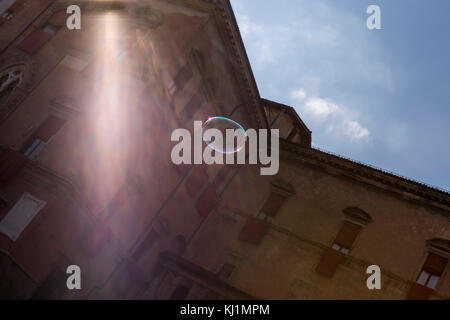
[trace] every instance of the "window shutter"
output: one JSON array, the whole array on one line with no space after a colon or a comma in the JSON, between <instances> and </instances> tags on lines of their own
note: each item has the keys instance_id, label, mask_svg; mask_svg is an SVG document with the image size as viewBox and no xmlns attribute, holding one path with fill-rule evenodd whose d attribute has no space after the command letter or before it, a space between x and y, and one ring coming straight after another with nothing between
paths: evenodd
<instances>
[{"instance_id":1,"label":"window shutter","mask_svg":"<svg viewBox=\"0 0 450 320\"><path fill-rule=\"evenodd\" d=\"M152 247L157 240L158 236L157 232L153 229L152 229L141 243L136 250L133 255L133 260L137 261L141 258L144 253Z\"/></svg>"},{"instance_id":2,"label":"window shutter","mask_svg":"<svg viewBox=\"0 0 450 320\"><path fill-rule=\"evenodd\" d=\"M204 97L203 97L201 89L199 89L191 98L187 104L186 104L182 113L183 115L183 120L187 121L191 119L195 114L197 110L199 110L202 106L204 102Z\"/></svg>"},{"instance_id":3,"label":"window shutter","mask_svg":"<svg viewBox=\"0 0 450 320\"><path fill-rule=\"evenodd\" d=\"M19 152L12 149L7 149L0 154L0 182L4 182L8 180L20 170L26 162L27 157Z\"/></svg>"},{"instance_id":4,"label":"window shutter","mask_svg":"<svg viewBox=\"0 0 450 320\"><path fill-rule=\"evenodd\" d=\"M18 46L20 49L28 53L34 53L44 45L53 35L42 30L36 29L29 34Z\"/></svg>"},{"instance_id":5,"label":"window shutter","mask_svg":"<svg viewBox=\"0 0 450 320\"><path fill-rule=\"evenodd\" d=\"M423 270L433 275L440 276L441 276L444 271L448 261L446 258L440 256L430 252L427 258L423 267Z\"/></svg>"},{"instance_id":6,"label":"window shutter","mask_svg":"<svg viewBox=\"0 0 450 320\"><path fill-rule=\"evenodd\" d=\"M411 288L409 293L407 297L407 300L427 300L430 294L432 293L433 289L427 287L419 284L418 283L414 283Z\"/></svg>"},{"instance_id":7,"label":"window shutter","mask_svg":"<svg viewBox=\"0 0 450 320\"><path fill-rule=\"evenodd\" d=\"M176 94L179 91L184 88L188 81L192 78L193 74L191 67L187 63L178 73L175 77L172 82L169 86L169 90L172 95Z\"/></svg>"},{"instance_id":8,"label":"window shutter","mask_svg":"<svg viewBox=\"0 0 450 320\"><path fill-rule=\"evenodd\" d=\"M0 223L0 231L14 241L18 239L20 235L36 215L47 203L32 196L28 193L24 193L20 199L8 213L3 219Z\"/></svg>"},{"instance_id":9,"label":"window shutter","mask_svg":"<svg viewBox=\"0 0 450 320\"><path fill-rule=\"evenodd\" d=\"M262 212L266 214L268 216L275 216L283 204L286 198L283 196L277 193L272 192L269 197L267 201L265 203L263 209L262 207Z\"/></svg>"},{"instance_id":10,"label":"window shutter","mask_svg":"<svg viewBox=\"0 0 450 320\"><path fill-rule=\"evenodd\" d=\"M67 274L62 270L58 267L55 267L37 289L34 293L32 297L33 300L55 300L60 298L64 293L67 289L66 282L67 278Z\"/></svg>"},{"instance_id":11,"label":"window shutter","mask_svg":"<svg viewBox=\"0 0 450 320\"><path fill-rule=\"evenodd\" d=\"M192 49L190 54L190 58L194 63L195 66L200 74L203 74L206 70L206 65L205 58L202 52L196 49Z\"/></svg>"},{"instance_id":12,"label":"window shutter","mask_svg":"<svg viewBox=\"0 0 450 320\"><path fill-rule=\"evenodd\" d=\"M319 273L329 277L333 276L336 270L338 265L339 265L343 258L343 253L337 251L331 248L329 248L322 257L321 260L315 270Z\"/></svg>"},{"instance_id":13,"label":"window shutter","mask_svg":"<svg viewBox=\"0 0 450 320\"><path fill-rule=\"evenodd\" d=\"M335 240L335 244L336 243L342 247L349 249L351 248L357 236L361 229L361 226L355 224L347 221L344 221L344 223L341 228Z\"/></svg>"},{"instance_id":14,"label":"window shutter","mask_svg":"<svg viewBox=\"0 0 450 320\"><path fill-rule=\"evenodd\" d=\"M215 189L213 186L209 186L202 194L197 202L197 209L199 213L202 217L204 217L208 216L211 211L212 211L216 204L218 199L217 196Z\"/></svg>"},{"instance_id":15,"label":"window shutter","mask_svg":"<svg viewBox=\"0 0 450 320\"><path fill-rule=\"evenodd\" d=\"M198 167L188 179L186 183L186 186L189 193L192 197L196 196L196 195L208 181L208 175L204 167Z\"/></svg>"},{"instance_id":16,"label":"window shutter","mask_svg":"<svg viewBox=\"0 0 450 320\"><path fill-rule=\"evenodd\" d=\"M264 237L268 232L270 227L270 223L266 221L259 219L255 217L249 217L246 222L246 223L240 233L239 239L246 242L257 245L261 243Z\"/></svg>"},{"instance_id":17,"label":"window shutter","mask_svg":"<svg viewBox=\"0 0 450 320\"><path fill-rule=\"evenodd\" d=\"M44 122L37 130L34 134L34 137L37 138L41 139L43 141L48 142L49 139L57 133L64 124L65 122L66 121L53 116L49 116Z\"/></svg>"},{"instance_id":18,"label":"window shutter","mask_svg":"<svg viewBox=\"0 0 450 320\"><path fill-rule=\"evenodd\" d=\"M68 17L68 16L65 11L60 11L56 13L48 20L48 23L56 27L62 27L66 25L66 21Z\"/></svg>"}]
</instances>

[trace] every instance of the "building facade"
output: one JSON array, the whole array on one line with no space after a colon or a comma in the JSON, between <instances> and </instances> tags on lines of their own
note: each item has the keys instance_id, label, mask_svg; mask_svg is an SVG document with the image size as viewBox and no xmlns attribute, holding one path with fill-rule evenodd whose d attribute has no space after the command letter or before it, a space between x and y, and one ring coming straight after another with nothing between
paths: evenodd
<instances>
[{"instance_id":1,"label":"building facade","mask_svg":"<svg viewBox=\"0 0 450 320\"><path fill-rule=\"evenodd\" d=\"M0 35L0 299L450 299L450 279L448 261L450 254L450 195L446 192L311 148L311 132L293 108L260 97L230 4L224 0L74 1L12 0L1 3ZM247 129L280 129L280 170L276 176L261 176L257 165L174 165L171 159L171 132L180 127L193 131L193 121L205 121L214 116L229 117ZM377 264L381 270L381 290L368 290L366 267ZM81 29L70 30L65 23L71 15L65 10L74 3L81 8ZM69 290L66 284L70 264L81 268L81 290Z\"/></svg>"}]
</instances>

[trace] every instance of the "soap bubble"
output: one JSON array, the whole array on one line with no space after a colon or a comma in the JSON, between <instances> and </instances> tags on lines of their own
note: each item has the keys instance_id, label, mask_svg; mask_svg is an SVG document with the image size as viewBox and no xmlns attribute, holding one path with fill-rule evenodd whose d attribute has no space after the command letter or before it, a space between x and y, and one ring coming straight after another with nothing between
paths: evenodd
<instances>
[{"instance_id":1,"label":"soap bubble","mask_svg":"<svg viewBox=\"0 0 450 320\"><path fill-rule=\"evenodd\" d=\"M247 139L247 135L243 127L238 123L230 119L223 117L210 117L203 125L203 139L208 146L217 152L225 154L230 154L239 152L243 148L245 147L245 143ZM223 144L219 143L213 139L209 140L205 137L205 132L209 129L216 129L220 131L222 135L223 139ZM239 134L244 138L242 139L235 139L234 143L230 143L233 141L227 141L226 129L230 129Z\"/></svg>"}]
</instances>

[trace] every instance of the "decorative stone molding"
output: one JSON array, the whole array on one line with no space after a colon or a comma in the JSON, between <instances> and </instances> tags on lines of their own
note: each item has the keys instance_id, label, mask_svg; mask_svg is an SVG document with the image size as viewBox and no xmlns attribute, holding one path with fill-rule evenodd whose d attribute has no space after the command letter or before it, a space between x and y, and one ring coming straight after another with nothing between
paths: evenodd
<instances>
[{"instance_id":1,"label":"decorative stone molding","mask_svg":"<svg viewBox=\"0 0 450 320\"><path fill-rule=\"evenodd\" d=\"M292 185L289 184L284 182L284 181L277 179L271 183L271 191L280 195L287 198L295 194L295 190Z\"/></svg>"},{"instance_id":2,"label":"decorative stone molding","mask_svg":"<svg viewBox=\"0 0 450 320\"><path fill-rule=\"evenodd\" d=\"M446 239L439 238L435 238L427 241L427 245L430 252L433 252L439 255L450 259L450 240Z\"/></svg>"},{"instance_id":3,"label":"decorative stone molding","mask_svg":"<svg viewBox=\"0 0 450 320\"><path fill-rule=\"evenodd\" d=\"M0 102L0 124L11 114L25 97L30 93L35 82L36 74L36 67L31 58L24 54L18 54L11 56L7 56L0 59L0 74L2 74L3 70L7 70L16 66L20 66L22 70L23 77L19 85L12 91L10 95Z\"/></svg>"},{"instance_id":4,"label":"decorative stone molding","mask_svg":"<svg viewBox=\"0 0 450 320\"><path fill-rule=\"evenodd\" d=\"M372 222L373 222L373 220L371 216L363 210L357 207L348 207L342 210L347 219L351 221L361 225L364 226Z\"/></svg>"},{"instance_id":5,"label":"decorative stone molding","mask_svg":"<svg viewBox=\"0 0 450 320\"><path fill-rule=\"evenodd\" d=\"M301 146L284 140L280 140L280 159L296 163L300 163L323 169L335 175L348 178L373 187L377 188L394 195L401 197L410 201L416 201L424 205L430 206L438 209L441 214L450 218L450 194L442 190L411 180L356 162L312 148L306 148Z\"/></svg>"}]
</instances>

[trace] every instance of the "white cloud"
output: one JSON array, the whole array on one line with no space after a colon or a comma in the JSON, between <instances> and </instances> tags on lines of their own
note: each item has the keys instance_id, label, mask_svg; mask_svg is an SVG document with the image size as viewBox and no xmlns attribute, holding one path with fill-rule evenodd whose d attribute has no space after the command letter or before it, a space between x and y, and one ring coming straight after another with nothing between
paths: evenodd
<instances>
[{"instance_id":1,"label":"white cloud","mask_svg":"<svg viewBox=\"0 0 450 320\"><path fill-rule=\"evenodd\" d=\"M321 98L309 98L304 105L304 109L315 117L317 118L324 119L335 113L339 112L340 110L339 106L332 102Z\"/></svg>"},{"instance_id":2,"label":"white cloud","mask_svg":"<svg viewBox=\"0 0 450 320\"><path fill-rule=\"evenodd\" d=\"M295 100L300 101L304 100L306 97L306 93L304 89L302 88L298 89L296 89L292 91L291 95Z\"/></svg>"},{"instance_id":3,"label":"white cloud","mask_svg":"<svg viewBox=\"0 0 450 320\"><path fill-rule=\"evenodd\" d=\"M291 98L295 108L301 117L307 117L314 124L318 125L319 130L321 129L325 129L330 132L350 139L350 141L359 141L367 139L370 137L370 131L353 118L352 112L349 109L341 107L330 99L325 99L318 97L309 97L303 87L299 89L296 89L291 92Z\"/></svg>"},{"instance_id":4,"label":"white cloud","mask_svg":"<svg viewBox=\"0 0 450 320\"><path fill-rule=\"evenodd\" d=\"M361 126L362 125L358 122L353 120L347 120L342 123L344 130L345 134L353 140L359 140L367 138L371 135L370 134L369 130Z\"/></svg>"}]
</instances>

